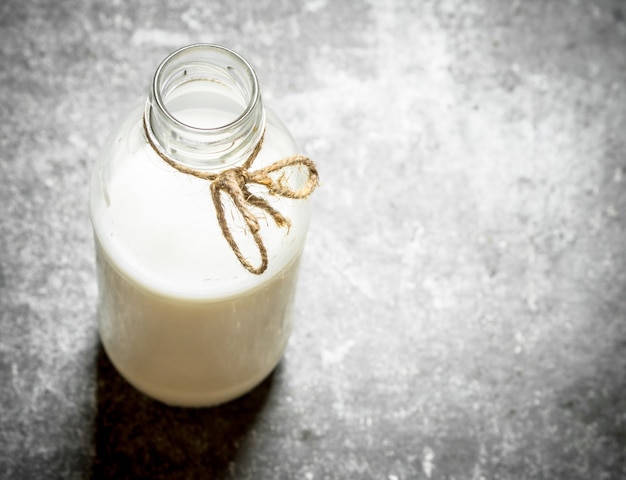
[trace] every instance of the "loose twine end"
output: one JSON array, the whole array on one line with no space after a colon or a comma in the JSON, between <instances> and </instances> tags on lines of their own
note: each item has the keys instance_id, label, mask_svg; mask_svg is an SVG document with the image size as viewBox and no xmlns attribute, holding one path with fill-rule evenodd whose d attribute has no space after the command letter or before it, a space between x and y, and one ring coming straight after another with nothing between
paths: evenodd
<instances>
[{"instance_id":1,"label":"loose twine end","mask_svg":"<svg viewBox=\"0 0 626 480\"><path fill-rule=\"evenodd\" d=\"M318 171L313 161L306 156L298 155L283 158L259 170L250 171L251 166L261 150L264 138L264 132L251 154L241 166L228 169L218 173L203 172L180 164L166 155L156 146L144 115L143 126L148 142L161 159L178 171L211 182L210 188L218 222L223 235L241 264L250 272L257 275L263 274L268 266L267 250L261 237L259 220L250 207L254 207L267 213L279 228L291 227L290 221L270 205L267 200L250 192L248 185L255 184L265 187L270 195L277 195L292 199L304 199L311 195L319 183ZM251 233L260 254L261 264L255 267L242 253L229 227L221 194L229 196ZM307 182L298 190L291 189L286 180L286 169L304 167L307 171ZM281 172L277 179L272 178L271 173Z\"/></svg>"}]
</instances>

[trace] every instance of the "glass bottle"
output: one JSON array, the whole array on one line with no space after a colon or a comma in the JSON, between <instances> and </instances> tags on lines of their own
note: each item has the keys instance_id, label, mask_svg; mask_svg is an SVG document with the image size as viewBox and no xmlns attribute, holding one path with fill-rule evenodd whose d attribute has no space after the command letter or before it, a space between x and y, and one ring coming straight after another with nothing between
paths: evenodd
<instances>
[{"instance_id":1,"label":"glass bottle","mask_svg":"<svg viewBox=\"0 0 626 480\"><path fill-rule=\"evenodd\" d=\"M226 402L251 390L274 369L284 352L291 330L291 314L299 261L307 233L310 210L308 194L317 184L315 167L300 164L272 167L278 159L298 158L298 146L277 116L263 105L256 76L249 64L234 52L218 45L198 44L182 48L168 56L156 70L147 100L129 113L110 137L92 173L90 210L95 239L99 290L98 313L100 338L109 357L121 375L142 392L165 403L184 406L208 406ZM245 178L244 172L265 170L263 174ZM284 192L299 192L294 199Z\"/></svg>"}]
</instances>

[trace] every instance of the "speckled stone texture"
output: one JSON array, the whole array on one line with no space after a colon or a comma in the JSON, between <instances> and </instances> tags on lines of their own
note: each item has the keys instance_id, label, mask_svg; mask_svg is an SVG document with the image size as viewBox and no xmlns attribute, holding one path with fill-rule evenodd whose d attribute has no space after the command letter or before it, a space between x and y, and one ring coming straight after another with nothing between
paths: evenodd
<instances>
[{"instance_id":1,"label":"speckled stone texture","mask_svg":"<svg viewBox=\"0 0 626 480\"><path fill-rule=\"evenodd\" d=\"M317 479L626 479L626 5L622 0L556 1L443 0L439 1L206 1L2 0L0 16L0 477L10 479L150 478ZM216 409L170 409L141 395L119 377L101 349L96 330L94 252L87 208L89 172L108 132L136 98L146 94L155 67L171 51L191 42L221 43L243 54L258 71L266 103L281 115L304 149L318 164L322 178L299 284L296 325L285 359L271 377L250 395Z\"/></svg>"}]
</instances>

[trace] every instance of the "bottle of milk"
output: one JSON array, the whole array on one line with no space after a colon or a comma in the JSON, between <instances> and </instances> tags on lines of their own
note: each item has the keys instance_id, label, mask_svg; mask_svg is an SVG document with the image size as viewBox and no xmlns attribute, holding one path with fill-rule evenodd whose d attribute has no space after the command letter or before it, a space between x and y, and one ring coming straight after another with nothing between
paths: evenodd
<instances>
[{"instance_id":1,"label":"bottle of milk","mask_svg":"<svg viewBox=\"0 0 626 480\"><path fill-rule=\"evenodd\" d=\"M90 212L95 237L99 293L98 312L100 337L108 356L122 376L142 392L165 403L183 406L209 406L229 401L251 390L273 370L284 353L291 329L291 316L299 262L306 237L310 212L309 195L317 185L317 172L311 160L300 155L296 143L276 115L264 107L255 73L243 58L225 47L200 43L180 49L167 57L156 70L148 98L127 115L110 138L92 173Z\"/></svg>"}]
</instances>

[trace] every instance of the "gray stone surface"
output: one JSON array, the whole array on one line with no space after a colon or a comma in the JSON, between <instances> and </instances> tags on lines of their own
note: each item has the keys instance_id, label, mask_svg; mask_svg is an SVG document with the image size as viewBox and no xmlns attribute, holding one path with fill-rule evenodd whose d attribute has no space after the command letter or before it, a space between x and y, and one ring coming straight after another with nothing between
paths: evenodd
<instances>
[{"instance_id":1,"label":"gray stone surface","mask_svg":"<svg viewBox=\"0 0 626 480\"><path fill-rule=\"evenodd\" d=\"M193 0L162 2L2 0L0 14L0 478L32 478L441 479L626 479L626 5L622 0L522 1L477 0L333 2L327 0L212 2ZM138 394L117 375L100 348L96 331L94 254L87 210L88 174L106 135L131 102L145 93L154 70L164 56L182 45L199 41L220 43L235 49L253 63L264 86L265 101L278 111L322 173L322 188L315 193L315 211L298 290L296 327L286 357L272 377L247 397L214 409L188 410L165 407Z\"/></svg>"}]
</instances>

